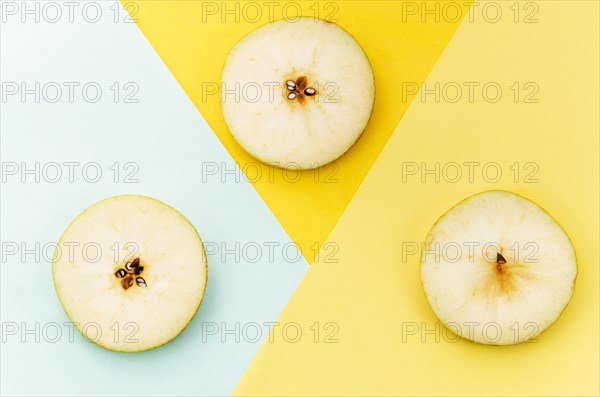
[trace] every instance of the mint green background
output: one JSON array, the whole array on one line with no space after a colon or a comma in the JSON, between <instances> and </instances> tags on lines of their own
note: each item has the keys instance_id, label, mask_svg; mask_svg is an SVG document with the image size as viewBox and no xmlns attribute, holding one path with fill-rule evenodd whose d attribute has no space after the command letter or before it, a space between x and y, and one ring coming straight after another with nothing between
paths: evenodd
<instances>
[{"instance_id":1,"label":"mint green background","mask_svg":"<svg viewBox=\"0 0 600 397\"><path fill-rule=\"evenodd\" d=\"M20 21L19 16L8 17L1 27L0 76L3 82L98 82L104 90L98 103L86 103L79 94L71 104L64 98L58 103L34 102L30 96L25 104L13 96L0 105L2 163L97 162L104 172L98 183L86 182L77 171L75 183L69 183L65 174L58 183L20 181L18 176L7 176L1 191L1 237L3 242L24 242L29 246L56 241L73 218L94 202L116 194L133 193L149 195L170 204L184 214L195 226L204 240L232 247L236 243L289 243L289 238L250 184L228 176L225 184L216 176L202 184L202 162L226 163L230 170L234 167L233 161L138 29L133 23L113 22L113 8L118 2L101 2L103 14L99 23L87 23L75 12L75 23L69 23L65 15L59 23ZM238 344L230 334L223 343L217 335L202 339L202 322L226 322L230 329L236 323L275 321L308 267L303 258L293 264L278 253L272 262L264 249L258 263L237 262L233 256L209 255L209 284L204 301L192 324L173 342L150 352L131 354L108 352L86 341L77 332L71 344L64 326L62 336L56 344L41 340L38 344L30 334L24 344L19 336L2 335L1 351L1 395L228 395L267 334L264 326L261 340L253 343L242 338ZM42 258L38 262L31 254L24 262L17 256L3 258L0 275L1 289L0 317L3 324L25 322L28 327L69 321L54 292L50 263ZM115 162L123 164L130 161L139 163L138 183L115 183L108 167ZM108 88L115 82L134 82L141 88L135 96L140 103L115 103Z\"/></svg>"}]
</instances>

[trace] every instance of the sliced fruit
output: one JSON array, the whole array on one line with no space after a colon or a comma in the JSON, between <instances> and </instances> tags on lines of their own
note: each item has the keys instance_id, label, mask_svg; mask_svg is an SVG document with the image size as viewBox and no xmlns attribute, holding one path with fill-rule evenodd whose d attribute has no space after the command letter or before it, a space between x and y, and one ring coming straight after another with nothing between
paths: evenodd
<instances>
[{"instance_id":1,"label":"sliced fruit","mask_svg":"<svg viewBox=\"0 0 600 397\"><path fill-rule=\"evenodd\" d=\"M283 168L316 168L337 159L355 143L365 128L372 112L375 92L373 72L366 54L351 35L335 24L319 19L305 17L293 21L279 20L261 27L249 34L234 46L227 58L222 74L221 90L223 115L232 134L242 147L256 158Z\"/></svg>"},{"instance_id":2,"label":"sliced fruit","mask_svg":"<svg viewBox=\"0 0 600 397\"><path fill-rule=\"evenodd\" d=\"M478 343L503 345L519 343L534 337L549 327L559 316L568 303L573 292L577 271L576 257L572 244L562 228L545 210L524 197L505 191L491 191L475 195L458 204L441 217L433 227L426 239L422 258L421 277L426 296L435 314L451 330L468 339Z\"/></svg>"},{"instance_id":3,"label":"sliced fruit","mask_svg":"<svg viewBox=\"0 0 600 397\"><path fill-rule=\"evenodd\" d=\"M181 214L170 206L151 198L137 195L122 195L101 201L88 208L71 223L60 239L53 259L53 275L56 292L66 312L84 336L109 350L131 352L148 350L160 346L176 337L192 320L202 301L207 281L207 262L202 241L192 224Z\"/></svg>"}]
</instances>

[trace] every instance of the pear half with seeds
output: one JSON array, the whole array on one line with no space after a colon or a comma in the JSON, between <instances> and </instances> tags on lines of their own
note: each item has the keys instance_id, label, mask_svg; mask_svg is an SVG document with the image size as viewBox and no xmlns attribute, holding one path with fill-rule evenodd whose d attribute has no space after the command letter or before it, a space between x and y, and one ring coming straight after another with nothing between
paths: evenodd
<instances>
[{"instance_id":1,"label":"pear half with seeds","mask_svg":"<svg viewBox=\"0 0 600 397\"><path fill-rule=\"evenodd\" d=\"M545 210L526 198L506 191L490 191L478 194L466 199L445 213L432 228L426 239L422 255L421 276L425 294L435 314L452 331L472 341L485 344L506 345L520 343L535 337L555 322L567 305L573 293L577 272L577 263L573 246L562 228Z\"/></svg>"},{"instance_id":2,"label":"pear half with seeds","mask_svg":"<svg viewBox=\"0 0 600 397\"><path fill-rule=\"evenodd\" d=\"M203 298L207 281L207 262L202 241L192 224L180 213L168 205L148 197L136 195L124 195L110 198L94 204L77 217L67 228L57 245L53 261L53 275L55 288L60 301L68 315L86 338L109 350L131 352L148 350L162 345L176 337L192 320Z\"/></svg>"},{"instance_id":3,"label":"pear half with seeds","mask_svg":"<svg viewBox=\"0 0 600 397\"><path fill-rule=\"evenodd\" d=\"M366 126L372 111L375 95L373 71L365 52L351 35L336 24L310 17L303 17L296 20L279 20L263 26L250 33L235 45L227 57L221 77L221 100L224 119L235 139L247 152L264 162L283 168L307 169L320 167L341 157L359 138Z\"/></svg>"}]
</instances>

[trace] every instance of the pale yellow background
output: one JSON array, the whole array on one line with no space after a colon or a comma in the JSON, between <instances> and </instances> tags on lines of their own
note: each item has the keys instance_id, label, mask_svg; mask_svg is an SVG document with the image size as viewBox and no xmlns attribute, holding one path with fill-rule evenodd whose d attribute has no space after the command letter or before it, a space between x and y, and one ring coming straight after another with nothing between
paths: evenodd
<instances>
[{"instance_id":1,"label":"pale yellow background","mask_svg":"<svg viewBox=\"0 0 600 397\"><path fill-rule=\"evenodd\" d=\"M215 1L139 0L134 2L122 0L128 11L133 13L139 27L224 145L244 170L249 170L251 181L255 178L255 165L261 169L263 176L252 184L289 235L300 247L309 264L337 221L411 101L398 102L404 81L422 83L460 23L460 18L448 21L429 18L425 24L406 1L274 1L272 19L264 1ZM289 182L297 177L292 171L287 181L280 169L270 170L245 152L234 140L223 119L219 95L211 94L215 84L219 85L222 67L231 48L248 33L269 22L296 15L295 7L300 7L302 15L332 19L354 36L364 49L372 65L376 82L376 99L371 119L363 135L351 150L333 164L322 167L316 171L303 171L297 182ZM462 17L467 13L469 1L439 2L459 4ZM254 10L247 4L258 4L262 18L254 22ZM197 183L201 183L202 176L198 175Z\"/></svg>"},{"instance_id":2,"label":"pale yellow background","mask_svg":"<svg viewBox=\"0 0 600 397\"><path fill-rule=\"evenodd\" d=\"M475 17L474 23L463 22L426 81L431 82L496 82L505 90L501 101L491 104L479 99L454 103L415 100L327 240L339 246L338 263L319 263L312 266L278 322L298 322L306 333L298 343L287 343L280 337L264 344L235 391L235 395L599 395L599 236L598 47L598 2L589 1L539 1L538 24L514 24L510 16L493 25ZM402 260L402 242L422 242L438 216L465 197L484 190L501 188L524 195L542 205L561 223L573 241L579 262L579 274L573 299L559 320L534 343L505 347L483 346L464 341L436 343L431 334L423 344L417 335L402 341L402 322L424 323L431 330L437 321L428 304L420 284L418 254ZM497 162L505 173L499 183L488 183L477 173L472 184L464 178L460 183L421 181L415 176L402 183L402 162L445 163L451 161ZM514 103L508 87L515 82L534 82L539 86L538 103ZM514 162L539 164L538 183L514 183L509 166ZM314 322L339 324L338 343L329 344L313 341L313 333L308 329Z\"/></svg>"}]
</instances>

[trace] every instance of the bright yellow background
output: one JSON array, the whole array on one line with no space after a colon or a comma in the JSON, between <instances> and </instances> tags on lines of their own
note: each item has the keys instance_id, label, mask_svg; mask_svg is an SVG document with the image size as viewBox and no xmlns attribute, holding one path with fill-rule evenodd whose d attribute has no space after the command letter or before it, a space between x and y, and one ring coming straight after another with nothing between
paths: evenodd
<instances>
[{"instance_id":1,"label":"bright yellow background","mask_svg":"<svg viewBox=\"0 0 600 397\"><path fill-rule=\"evenodd\" d=\"M599 395L599 239L598 36L598 2L586 1L539 1L538 24L514 24L510 14L494 25L476 17L473 24L464 20L426 82L496 82L505 90L501 101L489 104L480 99L455 103L415 100L327 240L339 246L338 263L318 263L312 266L278 322L295 322L303 326L304 336L298 343L286 343L277 331L274 343L265 342L236 390L235 395L547 395ZM436 343L431 334L423 344L417 335L402 341L402 322L424 323L432 330L436 321L420 285L418 254L402 260L402 242L422 242L435 219L457 202L474 193L491 189L507 189L526 196L545 207L564 227L574 243L579 263L579 274L573 299L559 320L534 343L505 347L484 346L462 341ZM402 183L402 162L428 163L456 161L498 162L505 174L499 183L488 183L477 173L474 182L422 182L415 176ZM534 82L539 86L538 103L514 103L508 87L515 82ZM514 162L539 164L538 183L514 183L509 166ZM314 341L309 328L314 322L339 324L338 343L328 344Z\"/></svg>"},{"instance_id":2,"label":"bright yellow background","mask_svg":"<svg viewBox=\"0 0 600 397\"><path fill-rule=\"evenodd\" d=\"M435 21L432 17L424 24L418 16L407 15L414 12L406 2L394 1L276 1L272 19L296 16L294 4L301 7L303 15L315 17L315 10L319 10L319 16L325 18L333 12L338 24L352 34L363 47L372 64L376 82L376 99L371 120L364 134L348 153L331 165L323 167L317 171L304 171L297 183L286 181L280 169L269 169L252 158L235 142L222 117L219 95L210 94L208 90L219 84L222 67L229 52L235 43L248 33L270 21L269 8L261 6L262 18L254 22L253 8L247 8L249 3L263 5L264 1L166 1L156 0L131 2L122 0L128 11L133 13L139 27L235 160L254 177L255 168L245 168L250 162L262 168L262 178L253 183L258 192L290 236L300 247L309 264L328 235L410 103L399 101L403 81L419 83L423 81L461 21ZM461 2L462 15L466 14L468 2ZM239 11L228 14L222 10L235 10L236 3ZM296 175L291 171L289 178L294 179ZM198 175L198 184L203 176Z\"/></svg>"}]
</instances>

